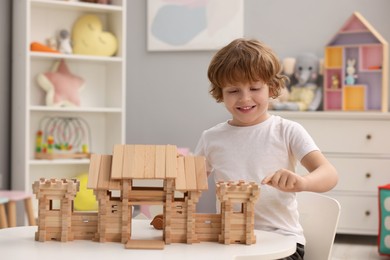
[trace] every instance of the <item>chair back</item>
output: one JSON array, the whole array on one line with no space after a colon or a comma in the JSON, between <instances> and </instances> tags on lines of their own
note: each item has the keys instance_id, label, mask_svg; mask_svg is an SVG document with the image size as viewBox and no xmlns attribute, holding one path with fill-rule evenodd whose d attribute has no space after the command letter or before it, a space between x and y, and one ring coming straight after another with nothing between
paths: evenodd
<instances>
[{"instance_id":1,"label":"chair back","mask_svg":"<svg viewBox=\"0 0 390 260\"><path fill-rule=\"evenodd\" d=\"M331 259L332 250L340 214L340 205L338 201L325 195L311 192L297 192L298 209L300 216L300 222L303 228L306 239L305 252L305 259L310 260L327 260Z\"/></svg>"}]
</instances>

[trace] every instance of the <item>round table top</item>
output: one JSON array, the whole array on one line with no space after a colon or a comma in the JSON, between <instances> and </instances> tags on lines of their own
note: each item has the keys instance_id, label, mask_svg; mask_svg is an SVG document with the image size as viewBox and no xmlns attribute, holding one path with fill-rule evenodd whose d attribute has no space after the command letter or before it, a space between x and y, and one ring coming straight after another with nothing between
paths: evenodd
<instances>
[{"instance_id":1,"label":"round table top","mask_svg":"<svg viewBox=\"0 0 390 260\"><path fill-rule=\"evenodd\" d=\"M130 259L179 260L188 260L243 259L276 259L285 257L294 253L296 249L296 244L293 238L270 232L255 230L256 240L256 244L250 245L236 244L226 245L215 242L203 242L192 244L173 243L166 246L161 250L125 249L124 244L112 242L101 243L92 241L82 240L78 240L67 242L52 241L40 242L34 240L34 235L37 230L37 226L28 226L24 227L20 227L0 229L0 250L2 259L55 260L72 260L72 258L81 259L107 260L112 259L118 260L125 259ZM162 239L162 231L154 229L147 220L133 220L133 224L132 239Z\"/></svg>"}]
</instances>

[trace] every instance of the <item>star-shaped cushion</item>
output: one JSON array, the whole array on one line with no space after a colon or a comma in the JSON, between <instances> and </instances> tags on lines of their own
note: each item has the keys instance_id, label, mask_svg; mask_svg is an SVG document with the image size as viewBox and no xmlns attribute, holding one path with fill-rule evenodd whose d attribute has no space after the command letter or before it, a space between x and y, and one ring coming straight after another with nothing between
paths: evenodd
<instances>
[{"instance_id":1,"label":"star-shaped cushion","mask_svg":"<svg viewBox=\"0 0 390 260\"><path fill-rule=\"evenodd\" d=\"M46 106L80 106L80 99L79 92L84 86L85 81L82 78L71 73L64 59L62 59L54 63L52 71L43 73L40 73L37 77L38 84L46 91Z\"/></svg>"}]
</instances>

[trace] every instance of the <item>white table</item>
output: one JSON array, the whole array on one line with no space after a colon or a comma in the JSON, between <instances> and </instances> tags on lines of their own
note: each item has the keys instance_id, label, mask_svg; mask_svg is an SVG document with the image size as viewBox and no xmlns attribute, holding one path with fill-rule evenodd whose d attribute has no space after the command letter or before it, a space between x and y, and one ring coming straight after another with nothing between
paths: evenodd
<instances>
[{"instance_id":1,"label":"white table","mask_svg":"<svg viewBox=\"0 0 390 260\"><path fill-rule=\"evenodd\" d=\"M0 258L6 260L10 259L14 260L76 260L80 259L87 260L108 260L113 259L118 260L125 259L182 260L197 260L234 259L238 260L261 259L276 259L285 257L294 253L296 249L296 244L292 238L269 232L255 230L257 243L253 245L249 245L237 244L227 245L211 242L202 242L194 244L189 244L173 243L165 246L164 250L155 250L125 249L124 244L111 242L102 243L84 240L77 240L65 243L57 241L38 242L34 240L34 235L37 230L37 226L27 226L25 227L19 227L0 229ZM145 220L133 220L133 239L161 239L162 235L162 231L156 230Z\"/></svg>"}]
</instances>

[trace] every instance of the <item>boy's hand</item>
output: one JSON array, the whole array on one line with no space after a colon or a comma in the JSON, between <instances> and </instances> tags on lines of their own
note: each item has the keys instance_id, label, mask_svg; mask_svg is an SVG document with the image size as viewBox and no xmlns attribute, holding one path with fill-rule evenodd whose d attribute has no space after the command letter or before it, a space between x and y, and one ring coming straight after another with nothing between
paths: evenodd
<instances>
[{"instance_id":1,"label":"boy's hand","mask_svg":"<svg viewBox=\"0 0 390 260\"><path fill-rule=\"evenodd\" d=\"M280 169L274 173L264 178L261 184L266 184L276 188L282 191L289 192L296 192L303 191L304 189L305 184L306 180L301 176L291 171L284 169Z\"/></svg>"}]
</instances>

